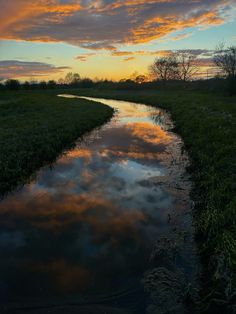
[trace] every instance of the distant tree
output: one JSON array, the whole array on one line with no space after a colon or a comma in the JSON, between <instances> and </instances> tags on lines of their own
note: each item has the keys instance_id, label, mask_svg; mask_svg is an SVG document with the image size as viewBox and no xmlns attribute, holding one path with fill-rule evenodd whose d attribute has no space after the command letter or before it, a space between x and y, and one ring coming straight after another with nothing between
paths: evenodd
<instances>
[{"instance_id":1,"label":"distant tree","mask_svg":"<svg viewBox=\"0 0 236 314\"><path fill-rule=\"evenodd\" d=\"M178 75L178 79L183 81L185 82L190 80L195 77L198 71L198 68L196 64L196 56L192 55L193 54L186 52L177 53L179 52L176 53L176 58L178 65L178 69L177 73Z\"/></svg>"},{"instance_id":2,"label":"distant tree","mask_svg":"<svg viewBox=\"0 0 236 314\"><path fill-rule=\"evenodd\" d=\"M231 78L235 78L236 76L236 46L231 46L225 49L224 44L220 44L216 49L215 51L214 60L213 58L215 64L221 71L226 77Z\"/></svg>"},{"instance_id":3,"label":"distant tree","mask_svg":"<svg viewBox=\"0 0 236 314\"><path fill-rule=\"evenodd\" d=\"M73 76L72 86L73 85L75 85L79 83L81 79L79 74L78 73L74 73Z\"/></svg>"},{"instance_id":4,"label":"distant tree","mask_svg":"<svg viewBox=\"0 0 236 314\"><path fill-rule=\"evenodd\" d=\"M135 83L134 80L130 79L125 79L124 82L127 83L131 83L129 84Z\"/></svg>"},{"instance_id":5,"label":"distant tree","mask_svg":"<svg viewBox=\"0 0 236 314\"><path fill-rule=\"evenodd\" d=\"M136 76L137 78L140 74L139 75L138 71L136 71L132 73L129 78L124 79L125 81L130 80L134 82L135 82Z\"/></svg>"},{"instance_id":6,"label":"distant tree","mask_svg":"<svg viewBox=\"0 0 236 314\"><path fill-rule=\"evenodd\" d=\"M224 44L220 44L216 49L213 61L214 60L215 65L219 68L221 73L228 79L229 85L229 90L230 94L236 94L236 46L231 46L227 48L226 49Z\"/></svg>"},{"instance_id":7,"label":"distant tree","mask_svg":"<svg viewBox=\"0 0 236 314\"><path fill-rule=\"evenodd\" d=\"M30 89L30 83L27 81L25 81L22 85L23 89Z\"/></svg>"},{"instance_id":8,"label":"distant tree","mask_svg":"<svg viewBox=\"0 0 236 314\"><path fill-rule=\"evenodd\" d=\"M45 81L41 81L40 83L39 81L38 87L41 89L46 89L47 87L47 83Z\"/></svg>"},{"instance_id":9,"label":"distant tree","mask_svg":"<svg viewBox=\"0 0 236 314\"><path fill-rule=\"evenodd\" d=\"M66 77L65 75L64 83L68 85L77 85L79 83L80 79L81 79L79 74L78 73L74 73L70 72L68 73L67 73Z\"/></svg>"},{"instance_id":10,"label":"distant tree","mask_svg":"<svg viewBox=\"0 0 236 314\"><path fill-rule=\"evenodd\" d=\"M20 82L17 80L14 79L10 79L5 82L5 87L10 90L16 90L20 89Z\"/></svg>"},{"instance_id":11,"label":"distant tree","mask_svg":"<svg viewBox=\"0 0 236 314\"><path fill-rule=\"evenodd\" d=\"M119 83L130 83L134 82L134 80L125 78L121 79L120 79Z\"/></svg>"},{"instance_id":12,"label":"distant tree","mask_svg":"<svg viewBox=\"0 0 236 314\"><path fill-rule=\"evenodd\" d=\"M54 80L49 80L47 83L47 87L51 89L55 88L57 84L56 83Z\"/></svg>"},{"instance_id":13,"label":"distant tree","mask_svg":"<svg viewBox=\"0 0 236 314\"><path fill-rule=\"evenodd\" d=\"M84 78L80 80L79 85L81 88L90 88L94 86L94 84L93 80L92 80L88 78Z\"/></svg>"},{"instance_id":14,"label":"distant tree","mask_svg":"<svg viewBox=\"0 0 236 314\"><path fill-rule=\"evenodd\" d=\"M30 89L38 89L39 82L33 78L31 78L29 82L30 86Z\"/></svg>"},{"instance_id":15,"label":"distant tree","mask_svg":"<svg viewBox=\"0 0 236 314\"><path fill-rule=\"evenodd\" d=\"M142 84L147 81L147 77L144 75L138 75L135 79L135 83L140 84Z\"/></svg>"},{"instance_id":16,"label":"distant tree","mask_svg":"<svg viewBox=\"0 0 236 314\"><path fill-rule=\"evenodd\" d=\"M59 78L58 81L59 86L60 85L64 85L65 84L65 80L63 78Z\"/></svg>"},{"instance_id":17,"label":"distant tree","mask_svg":"<svg viewBox=\"0 0 236 314\"><path fill-rule=\"evenodd\" d=\"M173 80L178 79L179 75L178 68L178 61L175 55L171 55L166 57L156 58L150 68L151 75L157 80L161 80L161 81L165 82L169 80Z\"/></svg>"},{"instance_id":18,"label":"distant tree","mask_svg":"<svg viewBox=\"0 0 236 314\"><path fill-rule=\"evenodd\" d=\"M73 79L73 74L74 73L71 72L67 73L64 79L64 83L69 85L70 84L72 83Z\"/></svg>"}]
</instances>

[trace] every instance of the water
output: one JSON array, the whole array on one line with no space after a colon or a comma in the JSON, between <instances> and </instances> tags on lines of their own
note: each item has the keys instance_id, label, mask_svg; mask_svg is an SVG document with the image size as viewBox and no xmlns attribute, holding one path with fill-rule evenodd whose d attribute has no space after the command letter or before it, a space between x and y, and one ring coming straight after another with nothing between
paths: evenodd
<instances>
[{"instance_id":1,"label":"water","mask_svg":"<svg viewBox=\"0 0 236 314\"><path fill-rule=\"evenodd\" d=\"M79 309L81 313L143 313L155 303L155 297L160 298L160 287L150 279L159 266L166 267L173 273L181 269L188 282L192 282L195 265L190 194L191 185L185 171L188 159L182 148L183 144L180 137L170 131L171 121L166 113L153 107L127 102L92 98L116 108L116 114L110 122L86 135L77 144L75 148L64 153L53 166L45 167L39 171L35 180L3 200L0 205L0 313L32 313L73 313ZM173 258L171 250L179 252Z\"/></svg>"}]
</instances>

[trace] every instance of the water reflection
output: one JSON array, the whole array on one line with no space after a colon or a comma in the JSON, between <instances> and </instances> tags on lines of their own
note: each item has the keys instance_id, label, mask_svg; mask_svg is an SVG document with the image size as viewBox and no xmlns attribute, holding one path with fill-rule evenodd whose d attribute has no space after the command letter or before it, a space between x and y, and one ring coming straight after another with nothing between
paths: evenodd
<instances>
[{"instance_id":1,"label":"water reflection","mask_svg":"<svg viewBox=\"0 0 236 314\"><path fill-rule=\"evenodd\" d=\"M39 173L36 180L0 203L0 255L0 300L2 304L37 302L41 303L45 300L64 302L72 297L79 303L89 299L99 300L111 294L128 295L122 291L135 291L136 302L144 297L140 281L148 265L152 250L160 236L168 234L175 228L186 231L186 225L191 226L191 219L188 215L190 210L188 195L189 183L183 176L186 159L181 153L181 141L177 136L165 130L161 124L163 113L158 110L142 105L110 100L101 100L119 111L110 123L86 136L77 144L76 148L66 153L52 167L45 167Z\"/></svg>"}]
</instances>

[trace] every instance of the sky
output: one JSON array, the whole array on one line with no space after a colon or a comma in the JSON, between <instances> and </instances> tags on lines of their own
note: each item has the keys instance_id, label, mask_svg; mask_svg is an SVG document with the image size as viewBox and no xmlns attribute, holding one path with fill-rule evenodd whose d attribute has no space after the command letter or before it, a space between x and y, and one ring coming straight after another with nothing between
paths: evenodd
<instances>
[{"instance_id":1,"label":"sky","mask_svg":"<svg viewBox=\"0 0 236 314\"><path fill-rule=\"evenodd\" d=\"M118 80L130 77L134 74L147 74L149 65L158 57L167 55L172 51L188 50L195 54L203 68L211 65L212 52L220 42L224 42L228 45L236 45L236 0L77 0L0 0L0 80L15 78L22 80L46 80L53 79L57 80L69 72L77 72L83 77Z\"/></svg>"}]
</instances>

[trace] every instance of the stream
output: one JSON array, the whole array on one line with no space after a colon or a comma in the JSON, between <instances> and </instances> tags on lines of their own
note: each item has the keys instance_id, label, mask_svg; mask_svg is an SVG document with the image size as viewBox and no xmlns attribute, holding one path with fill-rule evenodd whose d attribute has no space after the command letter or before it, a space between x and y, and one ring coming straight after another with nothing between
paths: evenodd
<instances>
[{"instance_id":1,"label":"stream","mask_svg":"<svg viewBox=\"0 0 236 314\"><path fill-rule=\"evenodd\" d=\"M169 116L165 111L145 105L121 101L81 97L103 103L115 108L115 114L111 121L87 134L78 140L74 148L63 153L53 165L43 167L31 182L8 196L0 202L0 313L32 313L36 314L47 313L118 313L151 313L185 313L187 303L194 298L198 263L193 236L194 230L192 223L192 202L190 198L191 182L186 171L189 162L180 137L171 131L173 126ZM73 97L78 98L78 107L80 97L71 95L59 95L68 98Z\"/></svg>"}]
</instances>

